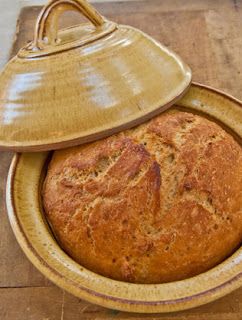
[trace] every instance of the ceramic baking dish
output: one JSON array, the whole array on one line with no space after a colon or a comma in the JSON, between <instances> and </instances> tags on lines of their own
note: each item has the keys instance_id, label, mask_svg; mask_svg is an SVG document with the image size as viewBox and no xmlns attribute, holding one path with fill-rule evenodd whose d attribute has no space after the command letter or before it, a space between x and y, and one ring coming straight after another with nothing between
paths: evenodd
<instances>
[{"instance_id":1,"label":"ceramic baking dish","mask_svg":"<svg viewBox=\"0 0 242 320\"><path fill-rule=\"evenodd\" d=\"M43 179L50 152L34 153L17 154L14 158L11 165L8 178L6 194L8 213L12 228L21 247L29 259L43 274L57 285L78 297L109 308L132 312L144 312L148 313L177 311L194 307L207 303L225 295L242 285L242 247L238 248L236 252L220 264L206 272L185 280L168 283L147 285L127 283L110 279L91 272L75 262L59 247L44 217L40 193ZM193 83L188 93L177 103L176 107L184 108L190 112L199 113L218 122L241 143L242 135L242 106L241 102L230 96L205 86Z\"/></svg>"}]
</instances>

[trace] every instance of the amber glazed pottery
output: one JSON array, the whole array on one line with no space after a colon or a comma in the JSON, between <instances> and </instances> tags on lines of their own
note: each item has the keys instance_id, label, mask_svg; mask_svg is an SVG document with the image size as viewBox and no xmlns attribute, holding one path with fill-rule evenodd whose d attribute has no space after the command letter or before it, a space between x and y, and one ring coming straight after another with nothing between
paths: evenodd
<instances>
[{"instance_id":1,"label":"amber glazed pottery","mask_svg":"<svg viewBox=\"0 0 242 320\"><path fill-rule=\"evenodd\" d=\"M40 151L61 148L97 139L123 129L140 123L167 108L181 97L189 87L191 79L191 71L175 53L139 30L129 26L119 25L105 19L91 6L84 0L53 0L45 6L37 21L34 40L20 51L6 66L0 76L0 146L2 150L11 149L17 151ZM77 11L86 17L90 22L58 31L58 22L60 14L68 10Z\"/></svg>"},{"instance_id":2,"label":"amber glazed pottery","mask_svg":"<svg viewBox=\"0 0 242 320\"><path fill-rule=\"evenodd\" d=\"M29 259L44 275L56 284L78 297L100 305L115 309L133 312L168 312L186 309L210 302L228 293L242 285L242 248L238 249L234 254L212 269L206 272L185 280L162 284L148 285L134 284L112 280L91 272L75 262L58 246L44 218L40 196L40 190L45 172L45 167L49 152L42 153L29 153L16 155L11 165L7 185L7 205L9 217L13 230L20 245ZM242 105L240 101L222 93L201 85L193 84L189 91L177 105L189 111L203 114L210 117L221 124L241 143L242 133L241 123L242 119Z\"/></svg>"}]
</instances>

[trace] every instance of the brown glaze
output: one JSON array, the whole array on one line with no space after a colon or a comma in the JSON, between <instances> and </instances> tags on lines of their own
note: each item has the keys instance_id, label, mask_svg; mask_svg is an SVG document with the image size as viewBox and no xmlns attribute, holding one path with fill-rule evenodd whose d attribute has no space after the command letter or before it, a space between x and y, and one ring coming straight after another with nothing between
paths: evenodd
<instances>
[{"instance_id":1,"label":"brown glaze","mask_svg":"<svg viewBox=\"0 0 242 320\"><path fill-rule=\"evenodd\" d=\"M223 260L242 242L242 151L240 146L223 130L217 125L201 117L184 112L172 111L161 115L142 126L95 143L56 152L51 161L44 187L43 198L47 216L60 243L67 253L82 265L95 272L114 279L139 283L158 283L179 280L204 272Z\"/></svg>"}]
</instances>

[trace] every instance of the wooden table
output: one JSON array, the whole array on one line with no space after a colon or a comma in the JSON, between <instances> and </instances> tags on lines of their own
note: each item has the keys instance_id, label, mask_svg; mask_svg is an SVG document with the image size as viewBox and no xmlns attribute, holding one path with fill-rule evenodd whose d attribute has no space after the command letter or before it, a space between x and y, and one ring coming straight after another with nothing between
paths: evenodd
<instances>
[{"instance_id":1,"label":"wooden table","mask_svg":"<svg viewBox=\"0 0 242 320\"><path fill-rule=\"evenodd\" d=\"M222 0L218 1L208 0L186 0L181 1L171 0L163 1L153 0L151 1L140 1L105 3L100 3L95 6L104 15L120 23L130 24L143 30L173 49L183 57L193 70L193 79L198 81L224 90L242 100L242 0ZM148 315L132 314L109 310L86 302L76 298L56 287L36 270L23 254L14 237L7 218L4 197L7 171L13 154L0 152L0 256L0 320L40 320L111 319L140 319L145 317L155 319L206 320L235 320L242 319L242 288L219 300L204 306L187 311L171 314ZM40 7L27 7L22 10L18 22L15 42L12 49L11 55L15 54L21 46L32 39L33 27ZM68 25L79 22L79 16L70 13L63 18L63 24Z\"/></svg>"}]
</instances>

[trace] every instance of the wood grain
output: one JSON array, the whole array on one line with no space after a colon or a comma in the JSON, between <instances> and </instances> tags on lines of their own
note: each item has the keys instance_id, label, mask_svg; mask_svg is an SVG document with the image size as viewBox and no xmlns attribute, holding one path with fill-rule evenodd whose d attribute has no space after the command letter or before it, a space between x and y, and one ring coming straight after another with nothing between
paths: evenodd
<instances>
[{"instance_id":1,"label":"wood grain","mask_svg":"<svg viewBox=\"0 0 242 320\"><path fill-rule=\"evenodd\" d=\"M116 319L128 320L129 319L135 320L147 318L148 319L156 319L169 320L173 319L186 320L237 320L241 319L242 298L242 290L237 290L228 296L207 305L189 310L170 314L137 314L122 312L111 310L88 303L73 296L56 287L24 287L22 288L10 288L0 289L0 314L2 320L23 320L27 319L40 320L53 320L57 319L63 320L67 320Z\"/></svg>"},{"instance_id":2,"label":"wood grain","mask_svg":"<svg viewBox=\"0 0 242 320\"><path fill-rule=\"evenodd\" d=\"M242 1L222 0L218 1L208 0L195 1L191 0L171 1L152 0L143 1L99 3L95 6L105 16L120 23L129 24L141 29L162 42L180 54L193 70L193 79L226 91L242 100L241 84L242 80L242 39L241 35L242 25ZM236 291L230 295L208 305L187 311L169 315L144 315L130 314L109 310L84 302L64 292L53 285L38 272L27 260L18 245L12 233L7 217L4 198L6 177L12 154L8 153L0 153L0 255L0 320L32 319L36 320L41 319L111 319L115 318L124 319L140 319L144 317L155 319L223 320L233 320L242 319L242 288ZM16 39L13 45L11 56L15 54L20 48L33 38L33 26L41 7L26 7L21 12L17 26ZM69 13L63 16L63 26L75 24L81 20L77 14Z\"/></svg>"}]
</instances>

